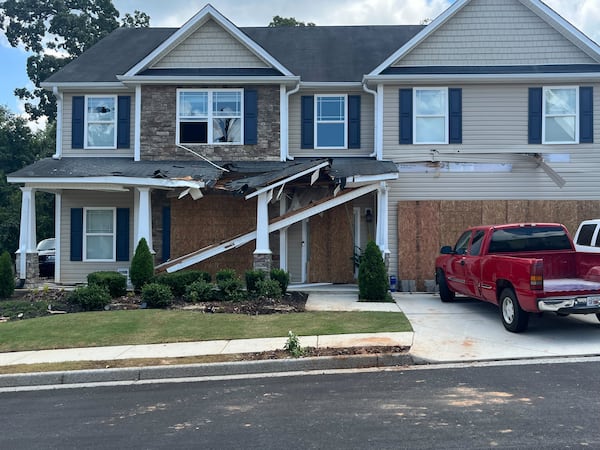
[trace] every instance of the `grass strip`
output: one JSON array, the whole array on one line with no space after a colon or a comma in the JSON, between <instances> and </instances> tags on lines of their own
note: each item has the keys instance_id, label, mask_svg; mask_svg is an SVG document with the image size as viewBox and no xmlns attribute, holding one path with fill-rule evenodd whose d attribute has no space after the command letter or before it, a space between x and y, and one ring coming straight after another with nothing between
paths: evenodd
<instances>
[{"instance_id":1,"label":"grass strip","mask_svg":"<svg viewBox=\"0 0 600 450\"><path fill-rule=\"evenodd\" d=\"M192 311L136 310L132 311L107 311L60 315L0 324L0 352L103 346L202 341L209 340L276 337L285 337L290 329L298 336L380 332L393 332L412 331L410 324L402 312L310 312L287 314L257 315L253 316L237 314L209 314Z\"/></svg>"}]
</instances>

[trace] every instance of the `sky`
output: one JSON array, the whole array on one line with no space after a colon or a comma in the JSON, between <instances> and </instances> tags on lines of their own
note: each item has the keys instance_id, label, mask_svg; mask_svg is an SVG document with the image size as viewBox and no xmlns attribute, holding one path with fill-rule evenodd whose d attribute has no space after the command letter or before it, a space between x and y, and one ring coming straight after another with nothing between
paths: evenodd
<instances>
[{"instance_id":1,"label":"sky","mask_svg":"<svg viewBox=\"0 0 600 450\"><path fill-rule=\"evenodd\" d=\"M351 25L418 24L427 19L433 19L449 7L454 0L254 0L210 0L211 4L237 26L266 26L274 16L293 17L300 21L313 23L317 25ZM143 11L151 17L151 27L179 27L196 14L208 2L205 0L112 0L122 15L138 10ZM24 114L23 104L13 94L14 89L27 86L32 87L26 74L26 60L28 55L23 49L11 48L5 36L0 31L0 105L4 105L17 114ZM596 26L600 21L600 0L544 0L546 4L586 34L586 35L600 44L600 28Z\"/></svg>"}]
</instances>

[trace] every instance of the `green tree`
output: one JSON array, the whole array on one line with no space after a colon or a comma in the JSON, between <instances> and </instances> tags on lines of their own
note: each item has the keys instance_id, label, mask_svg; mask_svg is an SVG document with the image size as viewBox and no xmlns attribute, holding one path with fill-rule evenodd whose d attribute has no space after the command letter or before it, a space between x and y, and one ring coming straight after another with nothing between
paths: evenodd
<instances>
[{"instance_id":1,"label":"green tree","mask_svg":"<svg viewBox=\"0 0 600 450\"><path fill-rule=\"evenodd\" d=\"M21 193L18 186L7 183L6 175L32 163L36 160L50 155L54 149L55 135L55 129L53 125L48 127L44 130L32 132L24 119L11 113L4 107L0 106L0 251L5 250L13 254L18 247L20 219ZM37 193L36 198L36 211L38 218L38 227L37 234L40 239L53 236L54 230L54 195L47 193Z\"/></svg>"},{"instance_id":2,"label":"green tree","mask_svg":"<svg viewBox=\"0 0 600 450\"><path fill-rule=\"evenodd\" d=\"M14 47L21 45L28 51L34 53L27 60L27 73L34 85L35 89L21 88L15 89L15 95L26 101L25 108L31 119L36 120L45 115L52 122L56 114L56 104L52 93L41 88L40 83L52 74L120 26L118 19L119 13L110 0L2 0L0 4L0 30L4 30L9 43ZM122 26L135 26L140 27L149 25L150 16L136 10L133 16L127 14L121 22Z\"/></svg>"},{"instance_id":3,"label":"green tree","mask_svg":"<svg viewBox=\"0 0 600 450\"><path fill-rule=\"evenodd\" d=\"M267 25L270 27L312 27L316 26L315 23L309 22L307 23L299 21L292 17L288 18L277 15L273 17L272 21Z\"/></svg>"},{"instance_id":4,"label":"green tree","mask_svg":"<svg viewBox=\"0 0 600 450\"><path fill-rule=\"evenodd\" d=\"M14 292L15 286L15 279L13 269L12 261L10 255L5 250L0 256L0 298L7 298L11 297Z\"/></svg>"},{"instance_id":5,"label":"green tree","mask_svg":"<svg viewBox=\"0 0 600 450\"><path fill-rule=\"evenodd\" d=\"M134 287L135 291L140 291L145 284L150 282L154 275L154 267L153 258L145 238L141 238L136 248L135 253L131 262L130 271L130 280Z\"/></svg>"},{"instance_id":6,"label":"green tree","mask_svg":"<svg viewBox=\"0 0 600 450\"><path fill-rule=\"evenodd\" d=\"M359 287L359 297L364 300L371 301L382 301L387 299L388 295L388 285L387 274L381 251L374 241L369 241L360 262L358 279Z\"/></svg>"}]
</instances>

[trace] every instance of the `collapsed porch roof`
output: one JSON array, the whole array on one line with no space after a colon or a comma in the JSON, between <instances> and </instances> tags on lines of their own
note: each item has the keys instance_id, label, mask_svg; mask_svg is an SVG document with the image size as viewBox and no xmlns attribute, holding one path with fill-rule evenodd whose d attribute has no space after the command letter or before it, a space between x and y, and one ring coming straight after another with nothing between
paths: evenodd
<instances>
[{"instance_id":1,"label":"collapsed porch roof","mask_svg":"<svg viewBox=\"0 0 600 450\"><path fill-rule=\"evenodd\" d=\"M90 183L97 184L128 186L153 186L159 188L178 188L194 186L200 188L216 189L236 194L247 195L275 184L280 184L284 181L297 179L297 175L321 168L323 175L328 181L343 186L360 183L360 179L370 182L381 180L395 179L399 171L392 161L379 161L368 158L299 158L292 161L224 161L212 163L196 160L174 161L137 161L127 158L79 158L69 157L60 159L45 158L7 176L10 183L25 183L31 186L73 185L75 189Z\"/></svg>"}]
</instances>

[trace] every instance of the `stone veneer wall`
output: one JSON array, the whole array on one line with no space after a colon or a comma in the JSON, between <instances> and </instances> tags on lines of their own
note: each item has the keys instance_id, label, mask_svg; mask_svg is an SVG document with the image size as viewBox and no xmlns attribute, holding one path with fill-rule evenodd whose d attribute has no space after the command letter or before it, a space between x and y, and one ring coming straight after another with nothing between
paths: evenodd
<instances>
[{"instance_id":1,"label":"stone veneer wall","mask_svg":"<svg viewBox=\"0 0 600 450\"><path fill-rule=\"evenodd\" d=\"M184 160L197 159L193 155L176 146L176 103L177 89L192 86L143 86L141 98L141 134L140 139L142 160ZM280 91L278 86L252 86L257 90L258 98L258 140L256 145L185 145L210 159L227 161L232 160L280 160Z\"/></svg>"}]
</instances>

